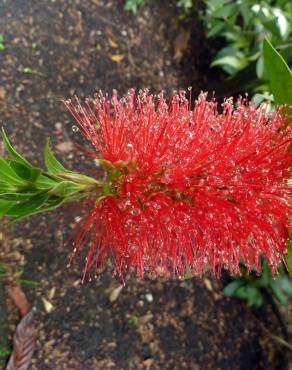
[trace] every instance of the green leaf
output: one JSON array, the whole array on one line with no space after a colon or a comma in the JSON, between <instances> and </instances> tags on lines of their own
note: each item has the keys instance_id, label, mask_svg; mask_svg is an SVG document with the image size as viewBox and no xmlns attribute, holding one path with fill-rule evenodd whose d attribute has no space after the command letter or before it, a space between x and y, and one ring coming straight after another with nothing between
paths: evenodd
<instances>
[{"instance_id":1,"label":"green leaf","mask_svg":"<svg viewBox=\"0 0 292 370\"><path fill-rule=\"evenodd\" d=\"M30 169L28 166L24 165L23 164L16 161L6 161L8 162L10 166L13 170L18 176L19 177L24 180L29 180L30 178Z\"/></svg>"},{"instance_id":2,"label":"green leaf","mask_svg":"<svg viewBox=\"0 0 292 370\"><path fill-rule=\"evenodd\" d=\"M16 192L20 190L19 189L18 186L13 185L3 181L0 181L0 193L12 192Z\"/></svg>"},{"instance_id":3,"label":"green leaf","mask_svg":"<svg viewBox=\"0 0 292 370\"><path fill-rule=\"evenodd\" d=\"M221 6L216 9L212 14L212 17L219 18L224 18L236 15L238 12L239 8L237 4L229 4L227 5Z\"/></svg>"},{"instance_id":4,"label":"green leaf","mask_svg":"<svg viewBox=\"0 0 292 370\"><path fill-rule=\"evenodd\" d=\"M10 154L13 159L24 165L28 167L32 167L32 165L15 150L10 143L3 127L2 128L2 137L4 146L6 151Z\"/></svg>"},{"instance_id":5,"label":"green leaf","mask_svg":"<svg viewBox=\"0 0 292 370\"><path fill-rule=\"evenodd\" d=\"M247 285L247 300L249 305L251 306L260 307L263 303L263 298L260 289L259 289L252 285Z\"/></svg>"},{"instance_id":6,"label":"green leaf","mask_svg":"<svg viewBox=\"0 0 292 370\"><path fill-rule=\"evenodd\" d=\"M241 287L237 289L234 295L235 297L248 300L247 301L248 305L252 306L256 306L258 307L263 303L263 299L260 291L258 288L251 284L247 284L247 285Z\"/></svg>"},{"instance_id":7,"label":"green leaf","mask_svg":"<svg viewBox=\"0 0 292 370\"><path fill-rule=\"evenodd\" d=\"M276 281L272 280L269 285L271 290L273 294L279 302L283 305L287 305L287 300Z\"/></svg>"},{"instance_id":8,"label":"green leaf","mask_svg":"<svg viewBox=\"0 0 292 370\"><path fill-rule=\"evenodd\" d=\"M40 206L41 207L45 204L49 197L49 195L45 193L46 194L42 193L43 194L39 194L35 195L29 199L22 202L19 202L12 207L11 207L7 213L8 216L14 217L18 219L21 218L25 217L34 213L39 210Z\"/></svg>"},{"instance_id":9,"label":"green leaf","mask_svg":"<svg viewBox=\"0 0 292 370\"><path fill-rule=\"evenodd\" d=\"M243 69L246 65L247 64L244 58L241 58L234 56L229 55L229 56L220 57L220 58L214 60L211 64L212 68L214 66L222 66L222 67L226 66L230 67L235 70L239 70Z\"/></svg>"},{"instance_id":10,"label":"green leaf","mask_svg":"<svg viewBox=\"0 0 292 370\"><path fill-rule=\"evenodd\" d=\"M34 168L30 169L30 177L29 181L33 183L35 183L41 175L42 174L42 170L38 168Z\"/></svg>"},{"instance_id":11,"label":"green leaf","mask_svg":"<svg viewBox=\"0 0 292 370\"><path fill-rule=\"evenodd\" d=\"M225 296L231 297L235 295L235 293L237 290L238 289L246 283L241 279L237 279L233 281L232 282L225 286L223 291Z\"/></svg>"},{"instance_id":12,"label":"green leaf","mask_svg":"<svg viewBox=\"0 0 292 370\"><path fill-rule=\"evenodd\" d=\"M14 202L8 201L9 200L4 200L0 199L0 217L6 215L9 209L13 206Z\"/></svg>"},{"instance_id":13,"label":"green leaf","mask_svg":"<svg viewBox=\"0 0 292 370\"><path fill-rule=\"evenodd\" d=\"M25 180L24 182L15 172L10 166L8 160L7 162L4 158L0 157L0 175L1 181L7 182L9 184L25 184Z\"/></svg>"},{"instance_id":14,"label":"green leaf","mask_svg":"<svg viewBox=\"0 0 292 370\"><path fill-rule=\"evenodd\" d=\"M292 274L292 240L291 238L287 240L287 252L285 256L285 260L288 271Z\"/></svg>"},{"instance_id":15,"label":"green leaf","mask_svg":"<svg viewBox=\"0 0 292 370\"><path fill-rule=\"evenodd\" d=\"M27 286L36 287L40 285L40 282L26 279L21 279L23 278L19 279L18 280L21 285Z\"/></svg>"},{"instance_id":16,"label":"green leaf","mask_svg":"<svg viewBox=\"0 0 292 370\"><path fill-rule=\"evenodd\" d=\"M50 193L60 197L69 197L73 194L80 191L83 187L70 181L63 181L59 183L54 187L54 188L50 190Z\"/></svg>"},{"instance_id":17,"label":"green leaf","mask_svg":"<svg viewBox=\"0 0 292 370\"><path fill-rule=\"evenodd\" d=\"M31 183L34 183L38 178L41 175L42 171L41 169L34 167L29 167L20 163L16 161L11 160L10 162L9 160L9 164L16 174L22 179L27 181Z\"/></svg>"},{"instance_id":18,"label":"green leaf","mask_svg":"<svg viewBox=\"0 0 292 370\"><path fill-rule=\"evenodd\" d=\"M2 347L1 345L0 350L0 357L5 357L11 354L12 350L11 348L7 347Z\"/></svg>"},{"instance_id":19,"label":"green leaf","mask_svg":"<svg viewBox=\"0 0 292 370\"><path fill-rule=\"evenodd\" d=\"M124 8L126 11L130 11L134 13L135 14L140 6L144 4L145 0L126 0L124 7Z\"/></svg>"},{"instance_id":20,"label":"green leaf","mask_svg":"<svg viewBox=\"0 0 292 370\"><path fill-rule=\"evenodd\" d=\"M35 184L36 188L42 190L48 190L54 187L54 186L60 181L56 179L56 180L51 177L47 177L49 176L46 174L42 174L36 179Z\"/></svg>"},{"instance_id":21,"label":"green leaf","mask_svg":"<svg viewBox=\"0 0 292 370\"><path fill-rule=\"evenodd\" d=\"M219 66L224 69L227 73L231 75L246 67L248 63L248 61L243 53L238 49L234 47L225 47L218 52L215 58L211 64L211 67L218 66Z\"/></svg>"},{"instance_id":22,"label":"green leaf","mask_svg":"<svg viewBox=\"0 0 292 370\"><path fill-rule=\"evenodd\" d=\"M68 199L64 198L58 198L56 199L52 199L54 200L49 199L43 203L40 207L25 213L21 215L15 216L11 222L11 223L15 223L15 222L30 216L35 215L41 213L48 212L57 208L68 201ZM69 199L71 200L72 199L73 201L73 198ZM7 213L8 215L10 214L8 213Z\"/></svg>"},{"instance_id":23,"label":"green leaf","mask_svg":"<svg viewBox=\"0 0 292 370\"><path fill-rule=\"evenodd\" d=\"M207 35L207 37L211 37L218 36L224 28L224 23L221 21L217 21L219 22L216 22L208 32Z\"/></svg>"},{"instance_id":24,"label":"green leaf","mask_svg":"<svg viewBox=\"0 0 292 370\"><path fill-rule=\"evenodd\" d=\"M45 206L39 209L34 211L33 213L29 214L29 216L33 214L43 213L44 212L48 212L57 208L68 201L66 198L56 198L58 199L50 200L48 201ZM26 216L25 216L21 218L28 217Z\"/></svg>"},{"instance_id":25,"label":"green leaf","mask_svg":"<svg viewBox=\"0 0 292 370\"><path fill-rule=\"evenodd\" d=\"M40 192L25 192L21 193L11 192L7 192L3 193L0 193L0 199L9 201L16 202L26 200L31 198L39 193Z\"/></svg>"},{"instance_id":26,"label":"green leaf","mask_svg":"<svg viewBox=\"0 0 292 370\"><path fill-rule=\"evenodd\" d=\"M54 174L62 172L68 172L63 166L56 158L53 153L50 147L50 142L48 138L45 148L44 157L46 166L48 170L48 171Z\"/></svg>"},{"instance_id":27,"label":"green leaf","mask_svg":"<svg viewBox=\"0 0 292 370\"><path fill-rule=\"evenodd\" d=\"M273 93L276 104L285 104L292 105L292 74L289 68L284 60L280 54L275 50L270 42L265 38L263 46L264 64L267 72L272 93Z\"/></svg>"},{"instance_id":28,"label":"green leaf","mask_svg":"<svg viewBox=\"0 0 292 370\"><path fill-rule=\"evenodd\" d=\"M280 279L279 283L284 292L290 297L292 297L292 283L291 279L288 278L290 277L285 276L281 278Z\"/></svg>"}]
</instances>

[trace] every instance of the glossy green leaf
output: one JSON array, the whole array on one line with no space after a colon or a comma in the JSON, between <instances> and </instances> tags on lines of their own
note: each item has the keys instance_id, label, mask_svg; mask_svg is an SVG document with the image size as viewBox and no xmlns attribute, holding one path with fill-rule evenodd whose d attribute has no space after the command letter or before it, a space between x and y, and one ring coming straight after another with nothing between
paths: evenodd
<instances>
[{"instance_id":1,"label":"glossy green leaf","mask_svg":"<svg viewBox=\"0 0 292 370\"><path fill-rule=\"evenodd\" d=\"M248 61L243 53L238 50L237 48L231 47L227 47L220 50L211 64L211 67L218 66L219 66L224 69L227 73L231 74L231 75L236 73L236 72L245 68L248 63Z\"/></svg>"},{"instance_id":2,"label":"glossy green leaf","mask_svg":"<svg viewBox=\"0 0 292 370\"><path fill-rule=\"evenodd\" d=\"M6 151L10 154L11 158L12 158L22 164L29 167L32 167L32 165L15 150L10 143L3 127L2 128L2 137L4 146Z\"/></svg>"},{"instance_id":3,"label":"glossy green leaf","mask_svg":"<svg viewBox=\"0 0 292 370\"><path fill-rule=\"evenodd\" d=\"M223 293L224 291L225 296L234 296L235 292L242 286L244 285L244 281L242 279L238 279L231 282L227 285L225 287Z\"/></svg>"},{"instance_id":4,"label":"glossy green leaf","mask_svg":"<svg viewBox=\"0 0 292 370\"><path fill-rule=\"evenodd\" d=\"M263 47L264 63L267 72L272 94L273 92L275 103L278 104L292 104L292 75L291 71L282 57L274 48L270 42L265 38Z\"/></svg>"},{"instance_id":5,"label":"glossy green leaf","mask_svg":"<svg viewBox=\"0 0 292 370\"><path fill-rule=\"evenodd\" d=\"M48 138L45 148L44 157L46 166L49 172L53 173L54 174L64 172L68 172L58 160L57 160L50 147L50 142Z\"/></svg>"}]
</instances>

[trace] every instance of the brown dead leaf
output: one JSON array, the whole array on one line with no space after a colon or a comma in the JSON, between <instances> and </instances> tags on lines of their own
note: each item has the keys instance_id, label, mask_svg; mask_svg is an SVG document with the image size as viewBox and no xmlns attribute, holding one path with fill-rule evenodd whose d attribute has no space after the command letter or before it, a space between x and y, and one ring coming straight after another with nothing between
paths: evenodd
<instances>
[{"instance_id":1,"label":"brown dead leaf","mask_svg":"<svg viewBox=\"0 0 292 370\"><path fill-rule=\"evenodd\" d=\"M119 46L116 38L114 34L112 29L110 27L106 27L105 31L106 37L107 35L107 40L109 44L112 48L117 48Z\"/></svg>"},{"instance_id":2,"label":"brown dead leaf","mask_svg":"<svg viewBox=\"0 0 292 370\"><path fill-rule=\"evenodd\" d=\"M117 63L119 63L123 60L125 56L122 54L115 54L110 56L111 60Z\"/></svg>"},{"instance_id":3,"label":"brown dead leaf","mask_svg":"<svg viewBox=\"0 0 292 370\"><path fill-rule=\"evenodd\" d=\"M53 289L52 287L48 293L48 299L51 300L53 299L55 295L56 289L54 286Z\"/></svg>"},{"instance_id":4,"label":"brown dead leaf","mask_svg":"<svg viewBox=\"0 0 292 370\"><path fill-rule=\"evenodd\" d=\"M15 305L19 311L21 315L22 316L26 315L29 311L30 309L30 305L20 285L10 285L9 287L8 285L7 291L10 297L13 301Z\"/></svg>"},{"instance_id":5,"label":"brown dead leaf","mask_svg":"<svg viewBox=\"0 0 292 370\"><path fill-rule=\"evenodd\" d=\"M70 141L65 141L67 142L63 142L56 145L57 150L61 152L65 152L64 153L72 151L72 150L74 146L72 142Z\"/></svg>"},{"instance_id":6,"label":"brown dead leaf","mask_svg":"<svg viewBox=\"0 0 292 370\"><path fill-rule=\"evenodd\" d=\"M13 342L13 351L8 364L5 370L26 370L29 368L32 356L34 351L35 345L35 335L34 314L31 309L21 320L17 326L14 337Z\"/></svg>"},{"instance_id":7,"label":"brown dead leaf","mask_svg":"<svg viewBox=\"0 0 292 370\"><path fill-rule=\"evenodd\" d=\"M207 290L212 292L213 290L212 284L210 280L206 278L203 278L203 282Z\"/></svg>"},{"instance_id":8,"label":"brown dead leaf","mask_svg":"<svg viewBox=\"0 0 292 370\"><path fill-rule=\"evenodd\" d=\"M120 294L123 287L123 285L119 285L119 286L115 288L112 290L111 291L109 295L109 299L110 303L114 303L118 298Z\"/></svg>"},{"instance_id":9,"label":"brown dead leaf","mask_svg":"<svg viewBox=\"0 0 292 370\"><path fill-rule=\"evenodd\" d=\"M150 312L146 313L148 314L142 316L139 318L139 322L143 325L145 325L152 320L153 316L154 315Z\"/></svg>"},{"instance_id":10,"label":"brown dead leaf","mask_svg":"<svg viewBox=\"0 0 292 370\"><path fill-rule=\"evenodd\" d=\"M142 368L146 370L150 369L154 362L154 359L152 358L147 358L149 359L145 359L142 363L144 367Z\"/></svg>"},{"instance_id":11,"label":"brown dead leaf","mask_svg":"<svg viewBox=\"0 0 292 370\"><path fill-rule=\"evenodd\" d=\"M173 44L174 52L174 59L178 61L178 63L181 59L185 50L187 49L191 34L190 31L187 31L183 29L182 28L174 40Z\"/></svg>"},{"instance_id":12,"label":"brown dead leaf","mask_svg":"<svg viewBox=\"0 0 292 370\"><path fill-rule=\"evenodd\" d=\"M2 140L0 143L0 156L4 156L4 146Z\"/></svg>"},{"instance_id":13,"label":"brown dead leaf","mask_svg":"<svg viewBox=\"0 0 292 370\"><path fill-rule=\"evenodd\" d=\"M119 45L112 39L109 37L108 36L107 40L109 44L112 48L118 48Z\"/></svg>"},{"instance_id":14,"label":"brown dead leaf","mask_svg":"<svg viewBox=\"0 0 292 370\"><path fill-rule=\"evenodd\" d=\"M2 87L0 85L0 100L3 100L6 96L6 90Z\"/></svg>"},{"instance_id":15,"label":"brown dead leaf","mask_svg":"<svg viewBox=\"0 0 292 370\"><path fill-rule=\"evenodd\" d=\"M41 297L42 301L44 305L45 311L48 313L50 313L54 308L53 304L45 298L43 297Z\"/></svg>"}]
</instances>

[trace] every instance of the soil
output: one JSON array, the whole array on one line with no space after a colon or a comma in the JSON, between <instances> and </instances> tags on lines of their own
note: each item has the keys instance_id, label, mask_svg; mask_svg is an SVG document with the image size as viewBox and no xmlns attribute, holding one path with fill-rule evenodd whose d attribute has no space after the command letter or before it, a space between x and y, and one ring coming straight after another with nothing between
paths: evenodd
<instances>
[{"instance_id":1,"label":"soil","mask_svg":"<svg viewBox=\"0 0 292 370\"><path fill-rule=\"evenodd\" d=\"M269 306L253 311L243 302L224 297L222 293L223 282L209 277L180 280L157 281L129 279L124 287L107 272L102 273L95 282L81 284L82 268L77 259L70 269L66 269L69 250L63 243L72 233L75 218L78 214L76 207L64 207L47 215L40 215L2 229L0 235L0 260L13 273L22 273L21 278L29 280L23 288L29 300L37 308L37 343L31 370L137 370L141 369L162 370L268 370L287 369L285 350L271 339L271 334L282 336L276 318ZM0 52L0 105L1 119L8 135L19 151L34 163L43 164L42 152L46 138L51 137L57 155L68 168L88 173L96 171L91 160L74 146L74 142L80 141L79 134L72 131L72 120L61 101L75 94L89 96L99 89L110 92L114 87L124 94L129 87L141 88L148 87L154 92L192 86L194 96L202 89L209 90L222 79L221 74L208 68L214 52L212 45L206 41L202 27L196 15L181 21L174 1L148 1L135 16L123 11L123 0L49 0L2 0L0 4L0 29L5 39L5 49ZM5 293L5 282L0 283L0 313L1 347L6 346L11 339L19 317L12 302ZM5 355L0 366L4 366Z\"/></svg>"}]
</instances>

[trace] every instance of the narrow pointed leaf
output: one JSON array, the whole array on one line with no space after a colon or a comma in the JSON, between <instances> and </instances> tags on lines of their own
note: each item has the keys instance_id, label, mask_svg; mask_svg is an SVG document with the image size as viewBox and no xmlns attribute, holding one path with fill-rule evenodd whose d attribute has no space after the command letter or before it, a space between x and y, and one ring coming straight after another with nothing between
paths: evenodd
<instances>
[{"instance_id":1,"label":"narrow pointed leaf","mask_svg":"<svg viewBox=\"0 0 292 370\"><path fill-rule=\"evenodd\" d=\"M34 215L42 213L51 211L59 207L63 204L69 201L69 199L67 198L60 198L62 197L55 199L49 199L40 207L36 209L26 213L25 214L14 217L13 218L10 222L10 224L16 223L18 221L31 216ZM72 197L70 197L70 201L74 201L78 200L82 197L80 196L77 198L75 195L76 198Z\"/></svg>"},{"instance_id":2,"label":"narrow pointed leaf","mask_svg":"<svg viewBox=\"0 0 292 370\"><path fill-rule=\"evenodd\" d=\"M24 184L25 182L16 174L14 170L10 167L9 162L7 162L4 158L0 157L0 180L4 182L6 182L10 184Z\"/></svg>"},{"instance_id":3,"label":"narrow pointed leaf","mask_svg":"<svg viewBox=\"0 0 292 370\"><path fill-rule=\"evenodd\" d=\"M62 172L67 172L67 171L59 161L57 160L50 147L50 142L48 138L45 148L44 157L46 166L48 170L48 171L54 174Z\"/></svg>"},{"instance_id":4,"label":"narrow pointed leaf","mask_svg":"<svg viewBox=\"0 0 292 370\"><path fill-rule=\"evenodd\" d=\"M31 183L34 183L42 173L42 170L36 167L29 167L22 164L14 160L12 160L8 162L10 166L17 175L22 179L27 181Z\"/></svg>"},{"instance_id":5,"label":"narrow pointed leaf","mask_svg":"<svg viewBox=\"0 0 292 370\"><path fill-rule=\"evenodd\" d=\"M32 167L30 163L24 158L14 149L10 143L6 134L4 128L2 128L2 137L4 146L6 150L11 156L13 159L26 166L31 167Z\"/></svg>"},{"instance_id":6,"label":"narrow pointed leaf","mask_svg":"<svg viewBox=\"0 0 292 370\"><path fill-rule=\"evenodd\" d=\"M273 279L270 283L270 287L272 292L278 301L283 305L287 305L287 300L285 296L278 285Z\"/></svg>"},{"instance_id":7,"label":"narrow pointed leaf","mask_svg":"<svg viewBox=\"0 0 292 370\"><path fill-rule=\"evenodd\" d=\"M19 216L14 218L13 219L10 223L12 224L27 217L38 214L51 211L59 207L68 201L68 199L64 198L57 198L57 199L46 202L42 207L24 215Z\"/></svg>"},{"instance_id":8,"label":"narrow pointed leaf","mask_svg":"<svg viewBox=\"0 0 292 370\"><path fill-rule=\"evenodd\" d=\"M277 52L269 41L265 38L263 47L264 63L268 76L272 93L273 93L275 102L277 104L285 104L292 105L292 75L291 71L281 55Z\"/></svg>"},{"instance_id":9,"label":"narrow pointed leaf","mask_svg":"<svg viewBox=\"0 0 292 370\"><path fill-rule=\"evenodd\" d=\"M16 204L10 209L9 210L7 214L10 216L18 218L21 217L25 217L32 214L40 208L41 208L41 206L45 204L49 197L49 195L45 193L46 194L41 193L43 194L38 194L29 199L22 202L20 202Z\"/></svg>"},{"instance_id":10,"label":"narrow pointed leaf","mask_svg":"<svg viewBox=\"0 0 292 370\"><path fill-rule=\"evenodd\" d=\"M31 168L21 163L14 160L11 161L7 161L12 169L17 175L19 177L24 180L29 180L31 175L30 169Z\"/></svg>"},{"instance_id":11,"label":"narrow pointed leaf","mask_svg":"<svg viewBox=\"0 0 292 370\"><path fill-rule=\"evenodd\" d=\"M8 192L4 192L6 193L0 193L0 199L2 200L6 200L14 202L22 201L25 200L30 199L38 193L33 192L29 193L26 192L22 193Z\"/></svg>"}]
</instances>

